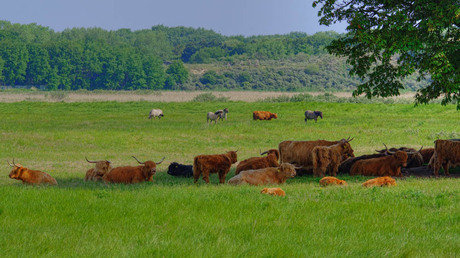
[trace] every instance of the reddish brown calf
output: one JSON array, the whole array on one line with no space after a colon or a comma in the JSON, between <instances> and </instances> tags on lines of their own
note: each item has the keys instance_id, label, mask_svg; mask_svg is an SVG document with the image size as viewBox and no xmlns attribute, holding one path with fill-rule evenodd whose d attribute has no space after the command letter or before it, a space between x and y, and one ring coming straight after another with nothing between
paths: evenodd
<instances>
[{"instance_id":1,"label":"reddish brown calf","mask_svg":"<svg viewBox=\"0 0 460 258\"><path fill-rule=\"evenodd\" d=\"M339 178L333 177L323 177L319 182L320 186L338 185L347 185L346 181L338 179Z\"/></svg>"},{"instance_id":2,"label":"reddish brown calf","mask_svg":"<svg viewBox=\"0 0 460 258\"><path fill-rule=\"evenodd\" d=\"M95 168L92 168L87 171L85 177L84 181L102 181L103 176L112 169L111 162L107 160L93 161L88 160L85 156L87 162L91 163L95 163Z\"/></svg>"},{"instance_id":3,"label":"reddish brown calf","mask_svg":"<svg viewBox=\"0 0 460 258\"><path fill-rule=\"evenodd\" d=\"M26 168L19 164L15 164L13 159L13 164L7 163L13 168L8 176L12 179L20 180L25 184L44 184L57 185L57 181L52 177L48 174L44 172L36 170L31 170L27 168Z\"/></svg>"},{"instance_id":4,"label":"reddish brown calf","mask_svg":"<svg viewBox=\"0 0 460 258\"><path fill-rule=\"evenodd\" d=\"M367 187L375 187L392 186L396 186L396 180L388 176L384 176L386 177L380 177L372 179L369 180L363 183L362 186Z\"/></svg>"},{"instance_id":5,"label":"reddish brown calf","mask_svg":"<svg viewBox=\"0 0 460 258\"><path fill-rule=\"evenodd\" d=\"M253 120L266 120L277 119L278 117L279 116L275 113L273 113L266 111L254 111L253 114Z\"/></svg>"},{"instance_id":6,"label":"reddish brown calf","mask_svg":"<svg viewBox=\"0 0 460 258\"><path fill-rule=\"evenodd\" d=\"M277 196L284 196L286 195L284 191L280 188L265 188L260 192L263 194L267 194Z\"/></svg>"},{"instance_id":7,"label":"reddish brown calf","mask_svg":"<svg viewBox=\"0 0 460 258\"><path fill-rule=\"evenodd\" d=\"M288 178L292 178L296 175L296 171L294 166L288 163L283 163L277 168L272 167L254 170L249 170L243 171L237 175L231 178L227 183L235 185L242 184L258 185L275 184L283 184Z\"/></svg>"}]
</instances>

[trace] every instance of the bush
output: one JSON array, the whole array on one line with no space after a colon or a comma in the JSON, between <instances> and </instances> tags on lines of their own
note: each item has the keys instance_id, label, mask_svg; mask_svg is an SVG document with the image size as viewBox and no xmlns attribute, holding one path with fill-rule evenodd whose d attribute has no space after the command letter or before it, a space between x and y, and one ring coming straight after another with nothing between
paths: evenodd
<instances>
[{"instance_id":1,"label":"bush","mask_svg":"<svg viewBox=\"0 0 460 258\"><path fill-rule=\"evenodd\" d=\"M211 93L203 93L199 95L192 99L192 102L228 102L229 100L229 98L220 96L221 97L217 97Z\"/></svg>"}]
</instances>

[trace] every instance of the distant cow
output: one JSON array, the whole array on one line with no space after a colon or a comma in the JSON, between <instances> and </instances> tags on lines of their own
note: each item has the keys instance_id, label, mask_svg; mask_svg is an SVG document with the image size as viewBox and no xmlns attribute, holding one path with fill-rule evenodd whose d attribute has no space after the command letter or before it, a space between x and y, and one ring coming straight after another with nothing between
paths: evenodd
<instances>
[{"instance_id":1,"label":"distant cow","mask_svg":"<svg viewBox=\"0 0 460 258\"><path fill-rule=\"evenodd\" d=\"M353 156L353 150L350 145L348 141L343 140L338 143L330 146L318 146L314 147L312 151L312 155L313 175L319 177L324 177L327 171L332 177L337 175L338 168L344 156Z\"/></svg>"},{"instance_id":2,"label":"distant cow","mask_svg":"<svg viewBox=\"0 0 460 258\"><path fill-rule=\"evenodd\" d=\"M398 151L391 155L382 157L363 160L360 160L355 163L351 169L350 175L378 176L396 176L401 177L401 166L406 167L407 163L407 153L403 151Z\"/></svg>"},{"instance_id":3,"label":"distant cow","mask_svg":"<svg viewBox=\"0 0 460 258\"><path fill-rule=\"evenodd\" d=\"M48 174L44 172L36 170L31 170L22 166L21 164L15 164L13 158L13 164L8 163L12 168L11 173L10 171L9 177L12 179L20 180L25 184L33 184L35 185L42 184L57 185L57 181L52 177Z\"/></svg>"},{"instance_id":4,"label":"distant cow","mask_svg":"<svg viewBox=\"0 0 460 258\"><path fill-rule=\"evenodd\" d=\"M388 149L386 145L384 143L385 149L379 150L375 150L380 153L385 153L389 152L393 153L399 150L399 151L403 151L407 153L408 154L407 165L406 167L409 168L419 167L423 165L424 163L424 159L421 153L420 153L424 147L422 146L419 151L416 150L412 148L404 147L396 148L392 148Z\"/></svg>"},{"instance_id":5,"label":"distant cow","mask_svg":"<svg viewBox=\"0 0 460 258\"><path fill-rule=\"evenodd\" d=\"M284 191L280 188L265 188L260 192L263 194L267 194L277 196L284 196L286 195Z\"/></svg>"},{"instance_id":6,"label":"distant cow","mask_svg":"<svg viewBox=\"0 0 460 258\"><path fill-rule=\"evenodd\" d=\"M164 116L163 111L160 109L152 109L149 114L149 119L151 119L157 117L160 119Z\"/></svg>"},{"instance_id":7,"label":"distant cow","mask_svg":"<svg viewBox=\"0 0 460 258\"><path fill-rule=\"evenodd\" d=\"M220 111L212 112L208 112L207 115L207 123L214 121L216 125L218 119L219 119L222 113L222 111L218 110Z\"/></svg>"},{"instance_id":8,"label":"distant cow","mask_svg":"<svg viewBox=\"0 0 460 258\"><path fill-rule=\"evenodd\" d=\"M193 166L191 165L183 165L176 162L173 162L169 165L167 173L170 175L178 177L192 177L193 175Z\"/></svg>"},{"instance_id":9,"label":"distant cow","mask_svg":"<svg viewBox=\"0 0 460 258\"><path fill-rule=\"evenodd\" d=\"M323 177L319 182L320 186L338 185L347 185L346 181L338 179L339 178L333 177Z\"/></svg>"},{"instance_id":10,"label":"distant cow","mask_svg":"<svg viewBox=\"0 0 460 258\"><path fill-rule=\"evenodd\" d=\"M277 168L275 167L265 168L254 170L250 170L242 171L237 175L231 178L227 183L235 185L244 184L256 185L277 184L283 184L288 178L292 178L296 175L296 171L294 166L288 163L283 163Z\"/></svg>"},{"instance_id":11,"label":"distant cow","mask_svg":"<svg viewBox=\"0 0 460 258\"><path fill-rule=\"evenodd\" d=\"M95 168L92 168L87 171L85 177L84 181L102 181L102 177L108 172L112 169L111 162L107 160L92 161L88 160L85 156L86 161L90 163L95 163Z\"/></svg>"},{"instance_id":12,"label":"distant cow","mask_svg":"<svg viewBox=\"0 0 460 258\"><path fill-rule=\"evenodd\" d=\"M434 153L435 148L426 148L421 150L420 151L421 156L422 154L423 159L423 163L425 164L429 163L430 160Z\"/></svg>"},{"instance_id":13,"label":"distant cow","mask_svg":"<svg viewBox=\"0 0 460 258\"><path fill-rule=\"evenodd\" d=\"M369 180L363 183L362 186L367 187L375 187L392 186L396 186L396 180L388 176L383 176L385 177L380 177L372 179Z\"/></svg>"},{"instance_id":14,"label":"distant cow","mask_svg":"<svg viewBox=\"0 0 460 258\"><path fill-rule=\"evenodd\" d=\"M240 173L240 171L257 169L269 167L279 167L279 162L278 164L279 156L279 151L276 149L270 149L270 150L260 153L260 155L267 154L267 156L263 157L252 157L248 159L242 161L238 164L236 169L235 174L236 175Z\"/></svg>"},{"instance_id":15,"label":"distant cow","mask_svg":"<svg viewBox=\"0 0 460 258\"><path fill-rule=\"evenodd\" d=\"M452 139L454 140L435 140L435 150L432 159L432 163L433 171L436 176L439 176L439 171L442 166L444 170L445 175L449 176L449 166L453 167L460 166L460 141Z\"/></svg>"},{"instance_id":16,"label":"distant cow","mask_svg":"<svg viewBox=\"0 0 460 258\"><path fill-rule=\"evenodd\" d=\"M218 120L225 120L223 119L227 120L227 113L229 112L228 108L224 108L223 110L219 110L214 113L217 115L218 115Z\"/></svg>"},{"instance_id":17,"label":"distant cow","mask_svg":"<svg viewBox=\"0 0 460 258\"><path fill-rule=\"evenodd\" d=\"M273 113L266 111L254 111L253 114L253 120L266 120L277 119L278 117L279 116L275 113Z\"/></svg>"},{"instance_id":18,"label":"distant cow","mask_svg":"<svg viewBox=\"0 0 460 258\"><path fill-rule=\"evenodd\" d=\"M311 120L314 119L316 123L317 121L318 116L321 117L322 120L323 116L323 113L320 111L312 111L308 110L306 111L305 112L305 122L307 122L307 120Z\"/></svg>"},{"instance_id":19,"label":"distant cow","mask_svg":"<svg viewBox=\"0 0 460 258\"><path fill-rule=\"evenodd\" d=\"M148 161L143 162L139 161L136 157L132 156L141 165L135 167L131 166L127 166L119 167L114 168L103 176L103 181L107 183L124 183L128 184L133 183L138 183L146 181L153 181L153 176L156 172L156 166L162 163L165 158L158 162Z\"/></svg>"},{"instance_id":20,"label":"distant cow","mask_svg":"<svg viewBox=\"0 0 460 258\"><path fill-rule=\"evenodd\" d=\"M203 179L206 183L209 183L209 174L214 173L218 173L219 177L219 182L224 185L226 176L230 169L232 164L237 163L237 151L230 151L224 154L208 155L199 155L194 158L193 169L194 183L197 182L201 174Z\"/></svg>"},{"instance_id":21,"label":"distant cow","mask_svg":"<svg viewBox=\"0 0 460 258\"><path fill-rule=\"evenodd\" d=\"M312 151L314 147L319 146L330 146L338 143L341 141L335 141L318 140L314 141L284 141L279 144L280 159L280 163L289 163L301 167L303 171L307 171L312 172L313 168ZM350 139L350 137L348 139L344 139L340 140L349 142L354 138ZM345 161L348 157L347 155L341 158ZM353 150L350 149L350 152L353 153ZM354 155L352 154L349 156L354 157Z\"/></svg>"}]
</instances>

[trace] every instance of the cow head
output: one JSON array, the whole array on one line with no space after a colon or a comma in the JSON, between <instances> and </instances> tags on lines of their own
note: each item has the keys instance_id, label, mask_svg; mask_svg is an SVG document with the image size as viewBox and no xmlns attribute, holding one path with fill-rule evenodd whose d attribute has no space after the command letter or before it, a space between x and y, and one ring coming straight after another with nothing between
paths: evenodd
<instances>
[{"instance_id":1,"label":"cow head","mask_svg":"<svg viewBox=\"0 0 460 258\"><path fill-rule=\"evenodd\" d=\"M278 117L279 116L275 113L271 113L270 115L270 119L271 118L277 119Z\"/></svg>"},{"instance_id":2,"label":"cow head","mask_svg":"<svg viewBox=\"0 0 460 258\"><path fill-rule=\"evenodd\" d=\"M295 177L296 173L296 167L294 165L287 163L282 163L278 169L278 171L279 171L285 175L285 177L290 178L291 178Z\"/></svg>"},{"instance_id":3,"label":"cow head","mask_svg":"<svg viewBox=\"0 0 460 258\"><path fill-rule=\"evenodd\" d=\"M8 164L12 167L11 173L10 171L9 177L12 179L19 179L23 173L28 169L26 168L25 168L20 164L15 164L13 158L13 164L10 164L8 160Z\"/></svg>"},{"instance_id":4,"label":"cow head","mask_svg":"<svg viewBox=\"0 0 460 258\"><path fill-rule=\"evenodd\" d=\"M321 117L322 120L323 117L323 113L320 111L314 111L315 115Z\"/></svg>"},{"instance_id":5,"label":"cow head","mask_svg":"<svg viewBox=\"0 0 460 258\"><path fill-rule=\"evenodd\" d=\"M408 156L406 152L402 151L396 151L393 155L396 160L404 167L408 166L407 165L407 162Z\"/></svg>"},{"instance_id":6,"label":"cow head","mask_svg":"<svg viewBox=\"0 0 460 258\"><path fill-rule=\"evenodd\" d=\"M88 160L85 156L86 161L90 163L95 163L96 170L98 173L105 174L111 170L112 170L111 162L107 160L92 161Z\"/></svg>"},{"instance_id":7,"label":"cow head","mask_svg":"<svg viewBox=\"0 0 460 258\"><path fill-rule=\"evenodd\" d=\"M279 151L276 149L271 149L269 150L268 150L264 152L260 153L260 155L268 154L267 155L267 156L270 155L274 155L276 158L276 160L279 160L279 155L280 157Z\"/></svg>"},{"instance_id":8,"label":"cow head","mask_svg":"<svg viewBox=\"0 0 460 258\"><path fill-rule=\"evenodd\" d=\"M355 157L354 155L354 151L351 146L349 142L353 140L354 138L347 137L349 138L340 140L340 144L342 147L343 148L342 159L346 157L344 156L351 157Z\"/></svg>"},{"instance_id":9,"label":"cow head","mask_svg":"<svg viewBox=\"0 0 460 258\"><path fill-rule=\"evenodd\" d=\"M155 163L154 161L147 161L143 162L139 161L136 157L132 156L139 164L143 165L142 170L143 175L146 181L152 181L153 176L156 172L156 166L157 164L161 164L164 161L165 157L160 161Z\"/></svg>"},{"instance_id":10,"label":"cow head","mask_svg":"<svg viewBox=\"0 0 460 258\"><path fill-rule=\"evenodd\" d=\"M232 164L237 162L237 153L238 149L237 151L229 151L225 154L230 160Z\"/></svg>"}]
</instances>

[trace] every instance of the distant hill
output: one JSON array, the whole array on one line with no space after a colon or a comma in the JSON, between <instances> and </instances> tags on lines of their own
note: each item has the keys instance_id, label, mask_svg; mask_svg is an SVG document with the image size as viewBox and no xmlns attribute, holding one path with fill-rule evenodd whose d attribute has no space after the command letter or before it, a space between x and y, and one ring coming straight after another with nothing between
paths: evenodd
<instances>
[{"instance_id":1,"label":"distant hill","mask_svg":"<svg viewBox=\"0 0 460 258\"><path fill-rule=\"evenodd\" d=\"M18 86L25 85L35 85L50 90L60 89L67 90L87 89L128 90L146 89L199 90L209 89L216 90L324 91L346 91L355 89L360 82L357 78L349 78L348 71L349 67L344 59L329 55L324 48L333 40L346 35L333 32L321 32L311 35L296 32L285 35L255 36L251 37L235 36L224 36L211 30L177 27L154 26L149 30L132 31L128 29L109 31L98 28L75 28L57 32L45 27L34 24L13 24L7 21L0 21L0 85ZM409 78L406 82L407 89L414 90L426 84Z\"/></svg>"}]
</instances>

